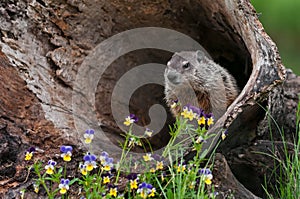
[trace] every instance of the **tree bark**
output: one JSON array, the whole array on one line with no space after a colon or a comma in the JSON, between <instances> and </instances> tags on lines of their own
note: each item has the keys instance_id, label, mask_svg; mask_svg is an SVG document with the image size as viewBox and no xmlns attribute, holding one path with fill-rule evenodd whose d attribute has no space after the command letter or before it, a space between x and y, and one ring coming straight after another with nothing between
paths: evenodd
<instances>
[{"instance_id":1,"label":"tree bark","mask_svg":"<svg viewBox=\"0 0 300 199\"><path fill-rule=\"evenodd\" d=\"M82 143L83 131L87 128L101 129L105 132L96 136L96 151L102 151L123 140L121 134L124 129L114 117L111 106L114 89L122 76L139 65L151 62L165 64L173 53L158 49L140 49L129 52L110 63L101 76L96 79L89 73L95 65L106 63L105 59L93 60L88 58L96 54L98 46L116 34L136 28L149 27L160 27L175 30L189 36L201 44L216 62L229 70L236 79L241 90L240 94L227 111L216 123L211 130L216 132L226 127L230 133L218 149L225 157L219 156L220 168L228 168L226 175L215 169L220 176L219 189L226 196L225 190L232 190L236 198L248 198L263 197L263 191L261 187L266 170L262 165L270 162L268 158L249 152L256 151L268 152L267 148L273 148L269 131L271 127L275 141L281 141L281 135L273 121L269 126L269 117L273 117L279 127L283 128L289 142L293 142L295 135L296 119L295 115L300 91L300 78L288 70L287 74L281 62L277 47L264 30L253 7L248 0L217 0L212 2L208 0L172 1L161 0L153 1L142 0L138 1L114 1L92 0L85 3L74 0L21 0L0 2L0 54L0 92L0 128L1 132L0 163L0 193L5 198L14 198L21 188L30 186L24 161L24 151L32 145L45 151L38 153L38 157L45 160L55 154L59 154L59 146L63 144L73 145L78 150L84 150L86 146ZM140 118L138 126L147 126L154 119L148 111L156 103L166 108L166 121L161 129L150 141L156 151L168 142L168 126L175 121L165 105L162 85L147 84L136 90L127 105L129 110ZM92 84L96 86L93 95L86 95L82 90ZM78 82L78 75L86 71L90 82ZM219 138L219 134L208 143L215 143ZM118 151L112 150L112 156L119 157ZM229 175L232 183L224 183ZM161 73L159 81L164 77Z\"/></svg>"}]
</instances>

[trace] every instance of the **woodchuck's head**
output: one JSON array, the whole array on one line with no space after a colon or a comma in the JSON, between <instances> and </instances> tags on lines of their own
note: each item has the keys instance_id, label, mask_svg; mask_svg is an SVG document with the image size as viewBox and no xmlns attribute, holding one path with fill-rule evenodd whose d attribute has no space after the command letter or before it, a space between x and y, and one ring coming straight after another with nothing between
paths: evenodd
<instances>
[{"instance_id":1,"label":"woodchuck's head","mask_svg":"<svg viewBox=\"0 0 300 199\"><path fill-rule=\"evenodd\" d=\"M205 56L204 52L200 51L181 51L183 52L175 53L167 64L167 65L164 76L165 76L165 83L172 87L183 86L187 84L187 83L191 85L195 84L196 83L198 87L205 84L205 80L207 76L210 72L206 70L206 66L209 62L209 58Z\"/></svg>"}]
</instances>

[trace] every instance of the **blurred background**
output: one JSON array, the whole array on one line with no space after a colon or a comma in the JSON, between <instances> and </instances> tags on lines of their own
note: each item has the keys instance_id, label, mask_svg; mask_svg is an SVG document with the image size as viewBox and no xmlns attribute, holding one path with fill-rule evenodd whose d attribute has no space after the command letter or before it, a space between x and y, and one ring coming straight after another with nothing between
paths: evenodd
<instances>
[{"instance_id":1,"label":"blurred background","mask_svg":"<svg viewBox=\"0 0 300 199\"><path fill-rule=\"evenodd\" d=\"M291 68L296 75L300 75L300 0L250 0L259 15L260 13L259 18L268 34L273 40L276 43L284 65L288 68Z\"/></svg>"}]
</instances>

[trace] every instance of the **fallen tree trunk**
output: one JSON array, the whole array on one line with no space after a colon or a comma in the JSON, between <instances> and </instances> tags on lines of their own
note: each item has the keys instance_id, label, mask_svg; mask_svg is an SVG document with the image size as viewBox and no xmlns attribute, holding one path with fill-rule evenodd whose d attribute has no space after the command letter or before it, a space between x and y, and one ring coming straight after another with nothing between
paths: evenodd
<instances>
[{"instance_id":1,"label":"fallen tree trunk","mask_svg":"<svg viewBox=\"0 0 300 199\"><path fill-rule=\"evenodd\" d=\"M164 1L90 1L86 3L71 1L38 0L34 1L0 2L1 54L0 58L1 80L0 113L1 145L0 151L1 163L0 193L7 198L15 196L22 187L28 186L23 154L29 146L35 146L47 151L39 158L44 158L59 153L58 145L71 144L81 150L85 148L82 140L84 129L93 128L97 131L94 148L98 151L109 150L116 159L119 155L118 141L124 139L120 135L124 129L122 122L129 112L136 114L140 119L136 128L138 132L142 131L142 127L157 126L156 133L150 141L156 151L160 149L169 141L168 126L173 123L174 119L166 107L163 92L163 65L152 66L150 71L145 69L124 80L124 76L139 65L149 63L165 64L174 51L193 50L201 47L192 41L198 41L215 61L230 71L236 79L241 90L240 95L217 122L211 131L228 127L229 135L218 149L224 156L228 163L231 168L226 174L232 176L232 184L219 183L219 187L226 196L225 190L233 190L236 198L252 198L256 195L262 197L263 191L260 185L266 171L256 166L270 161L263 157L249 152L249 149L262 151L262 147L271 147L269 132L267 110L291 141L295 132L296 121L295 116L300 85L299 77L289 71L285 83L286 72L281 62L276 46L265 32L252 5L247 0L209 1ZM272 123L275 141L281 139L280 134ZM162 106L166 108L162 115L156 115ZM146 75L155 76L151 81L145 81ZM138 81L142 83L130 90ZM128 110L120 109L114 109L125 106ZM235 177L244 185L239 185ZM220 138L216 136L212 143ZM152 105L161 104L160 108Z\"/></svg>"}]
</instances>

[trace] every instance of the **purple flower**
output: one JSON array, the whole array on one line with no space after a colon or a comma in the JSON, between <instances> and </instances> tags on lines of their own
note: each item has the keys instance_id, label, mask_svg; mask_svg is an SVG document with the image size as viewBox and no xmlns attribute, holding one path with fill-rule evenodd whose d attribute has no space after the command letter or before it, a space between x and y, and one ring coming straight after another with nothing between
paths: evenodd
<instances>
[{"instance_id":1,"label":"purple flower","mask_svg":"<svg viewBox=\"0 0 300 199\"><path fill-rule=\"evenodd\" d=\"M68 189L69 191L69 181L70 183L69 179L64 179L62 178L59 185L60 191L61 194L65 194L67 191Z\"/></svg>"},{"instance_id":2,"label":"purple flower","mask_svg":"<svg viewBox=\"0 0 300 199\"><path fill-rule=\"evenodd\" d=\"M109 158L109 154L107 152L103 151L100 156L100 161L102 165L105 161L108 156Z\"/></svg>"},{"instance_id":3,"label":"purple flower","mask_svg":"<svg viewBox=\"0 0 300 199\"><path fill-rule=\"evenodd\" d=\"M54 173L55 169L54 167L57 163L55 161L51 160L49 160L47 165L45 166L46 172L47 174L51 174L50 175Z\"/></svg>"},{"instance_id":4,"label":"purple flower","mask_svg":"<svg viewBox=\"0 0 300 199\"><path fill-rule=\"evenodd\" d=\"M138 175L136 173L132 173L126 176L128 177L125 177L129 180L134 180L138 178Z\"/></svg>"},{"instance_id":5,"label":"purple flower","mask_svg":"<svg viewBox=\"0 0 300 199\"><path fill-rule=\"evenodd\" d=\"M207 168L203 168L205 169L201 169L197 172L201 175L207 175L212 174L211 170Z\"/></svg>"},{"instance_id":6,"label":"purple flower","mask_svg":"<svg viewBox=\"0 0 300 199\"><path fill-rule=\"evenodd\" d=\"M189 105L185 106L195 114L198 116L201 116L199 115L203 114L203 110L202 109L191 105Z\"/></svg>"},{"instance_id":7,"label":"purple flower","mask_svg":"<svg viewBox=\"0 0 300 199\"><path fill-rule=\"evenodd\" d=\"M223 131L222 130L222 134L221 137L223 141L227 136L228 134L228 129L227 129Z\"/></svg>"},{"instance_id":8,"label":"purple flower","mask_svg":"<svg viewBox=\"0 0 300 199\"><path fill-rule=\"evenodd\" d=\"M60 147L60 151L63 153L72 152L73 149L72 146L66 146L64 145Z\"/></svg>"},{"instance_id":9,"label":"purple flower","mask_svg":"<svg viewBox=\"0 0 300 199\"><path fill-rule=\"evenodd\" d=\"M138 118L133 114L130 114L130 118L134 120L135 123L138 122Z\"/></svg>"},{"instance_id":10,"label":"purple flower","mask_svg":"<svg viewBox=\"0 0 300 199\"><path fill-rule=\"evenodd\" d=\"M128 126L132 124L137 122L138 120L138 119L134 114L130 114L129 116L125 118L124 125Z\"/></svg>"},{"instance_id":11,"label":"purple flower","mask_svg":"<svg viewBox=\"0 0 300 199\"><path fill-rule=\"evenodd\" d=\"M31 153L31 152L35 152L36 150L36 148L34 147L30 147L27 151Z\"/></svg>"},{"instance_id":12,"label":"purple flower","mask_svg":"<svg viewBox=\"0 0 300 199\"><path fill-rule=\"evenodd\" d=\"M140 184L139 184L138 188L137 193L140 193L140 195L142 198L146 198L147 196L152 197L156 196L155 195L156 189L150 184L146 184L148 183L144 182Z\"/></svg>"},{"instance_id":13,"label":"purple flower","mask_svg":"<svg viewBox=\"0 0 300 199\"><path fill-rule=\"evenodd\" d=\"M203 168L205 169L201 169L197 172L201 175L201 179L203 179L206 184L209 185L212 183L213 176L211 170L208 168Z\"/></svg>"},{"instance_id":14,"label":"purple flower","mask_svg":"<svg viewBox=\"0 0 300 199\"><path fill-rule=\"evenodd\" d=\"M94 137L94 133L95 133L93 129L89 129L87 130L86 130L84 135L85 141L86 144L90 144L92 141Z\"/></svg>"},{"instance_id":15,"label":"purple flower","mask_svg":"<svg viewBox=\"0 0 300 199\"><path fill-rule=\"evenodd\" d=\"M93 129L88 129L84 132L87 134L94 134L95 133Z\"/></svg>"},{"instance_id":16,"label":"purple flower","mask_svg":"<svg viewBox=\"0 0 300 199\"><path fill-rule=\"evenodd\" d=\"M66 146L64 145L60 147L60 151L62 152L61 156L63 159L63 160L68 162L71 161L72 151L73 150L72 146Z\"/></svg>"},{"instance_id":17,"label":"purple flower","mask_svg":"<svg viewBox=\"0 0 300 199\"><path fill-rule=\"evenodd\" d=\"M35 147L30 147L25 153L25 160L27 161L31 160L32 156L33 158L33 154L36 150L36 148Z\"/></svg>"},{"instance_id":18,"label":"purple flower","mask_svg":"<svg viewBox=\"0 0 300 199\"><path fill-rule=\"evenodd\" d=\"M103 164L102 163L103 167L103 170L107 171L111 171L111 170L113 167L113 158L106 157L106 158Z\"/></svg>"},{"instance_id":19,"label":"purple flower","mask_svg":"<svg viewBox=\"0 0 300 199\"><path fill-rule=\"evenodd\" d=\"M86 170L88 171L92 171L93 169L97 167L96 161L94 160L96 160L96 156L92 154L88 153L87 152L87 156L86 154L83 158L85 162L84 165L86 166Z\"/></svg>"}]
</instances>

